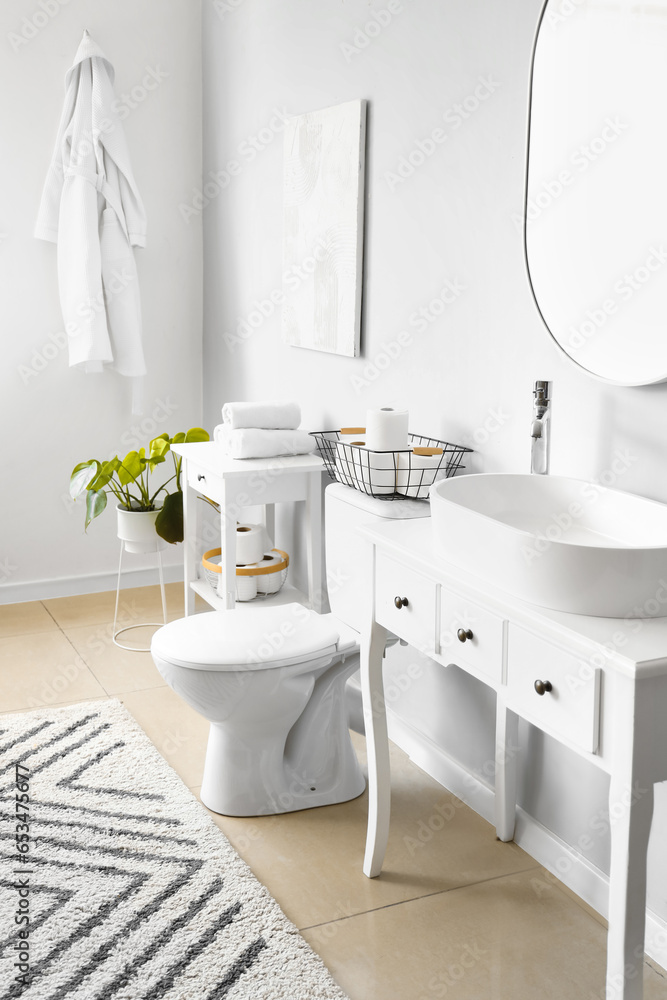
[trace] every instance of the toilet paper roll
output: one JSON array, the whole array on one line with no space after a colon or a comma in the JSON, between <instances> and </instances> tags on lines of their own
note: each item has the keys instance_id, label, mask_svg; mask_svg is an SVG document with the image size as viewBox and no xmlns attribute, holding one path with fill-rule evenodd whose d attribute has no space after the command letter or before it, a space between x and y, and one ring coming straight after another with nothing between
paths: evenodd
<instances>
[{"instance_id":1,"label":"toilet paper roll","mask_svg":"<svg viewBox=\"0 0 667 1000\"><path fill-rule=\"evenodd\" d=\"M257 597L258 590L257 583L257 577L253 576L244 576L236 575L236 600L242 602L248 601Z\"/></svg>"},{"instance_id":2,"label":"toilet paper roll","mask_svg":"<svg viewBox=\"0 0 667 1000\"><path fill-rule=\"evenodd\" d=\"M398 466L396 491L405 496L423 499L428 498L431 485L436 481L446 476L446 463L443 459L442 449L433 455L425 455L412 452L398 454Z\"/></svg>"},{"instance_id":3,"label":"toilet paper roll","mask_svg":"<svg viewBox=\"0 0 667 1000\"><path fill-rule=\"evenodd\" d=\"M394 452L386 453L376 453L363 446L347 446L339 444L337 450L336 468L340 481L368 494L387 495L395 492L396 476L396 456Z\"/></svg>"},{"instance_id":4,"label":"toilet paper roll","mask_svg":"<svg viewBox=\"0 0 667 1000\"><path fill-rule=\"evenodd\" d=\"M256 564L262 559L266 545L266 534L264 525L258 524L238 524L236 530L236 555L235 559L236 565L245 565Z\"/></svg>"},{"instance_id":5,"label":"toilet paper roll","mask_svg":"<svg viewBox=\"0 0 667 1000\"><path fill-rule=\"evenodd\" d=\"M353 442L338 441L336 445L336 474L338 481L348 486L355 488L359 488L360 477L359 474L359 457L357 453L358 449L352 446ZM354 445L363 445L364 442L355 439Z\"/></svg>"},{"instance_id":6,"label":"toilet paper roll","mask_svg":"<svg viewBox=\"0 0 667 1000\"><path fill-rule=\"evenodd\" d=\"M338 439L340 443L350 443L363 441L365 444L366 428L364 427L344 427L339 430Z\"/></svg>"},{"instance_id":7,"label":"toilet paper roll","mask_svg":"<svg viewBox=\"0 0 667 1000\"><path fill-rule=\"evenodd\" d=\"M282 571L271 573L263 574L256 576L257 588L257 594L270 594L278 592L280 590L282 578ZM265 554L259 564L260 567L264 569L273 565L277 565L284 562L284 555L272 552Z\"/></svg>"},{"instance_id":8,"label":"toilet paper roll","mask_svg":"<svg viewBox=\"0 0 667 1000\"><path fill-rule=\"evenodd\" d=\"M391 408L384 408L367 411L366 430L365 440L367 448L377 451L396 451L408 448L408 421L409 415L407 410L395 410Z\"/></svg>"}]
</instances>

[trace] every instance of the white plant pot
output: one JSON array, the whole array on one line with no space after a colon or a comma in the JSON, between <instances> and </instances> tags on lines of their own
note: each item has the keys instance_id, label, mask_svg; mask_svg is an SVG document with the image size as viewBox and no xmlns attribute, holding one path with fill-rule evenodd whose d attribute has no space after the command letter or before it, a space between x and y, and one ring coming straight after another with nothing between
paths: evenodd
<instances>
[{"instance_id":1,"label":"white plant pot","mask_svg":"<svg viewBox=\"0 0 667 1000\"><path fill-rule=\"evenodd\" d=\"M156 532L155 523L159 510L151 511L145 511L127 510L117 505L117 536L124 542L125 550L132 553L144 553L155 552L166 547L166 542Z\"/></svg>"}]
</instances>

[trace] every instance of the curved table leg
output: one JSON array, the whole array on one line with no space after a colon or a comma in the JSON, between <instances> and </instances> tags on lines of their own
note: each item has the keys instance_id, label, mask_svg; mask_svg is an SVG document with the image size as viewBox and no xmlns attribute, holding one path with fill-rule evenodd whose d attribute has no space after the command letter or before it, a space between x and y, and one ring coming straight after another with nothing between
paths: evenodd
<instances>
[{"instance_id":1,"label":"curved table leg","mask_svg":"<svg viewBox=\"0 0 667 1000\"><path fill-rule=\"evenodd\" d=\"M644 780L630 764L624 773L612 775L610 791L611 853L608 938L607 943L607 996L620 1000L643 1000L644 943L646 902L646 857L653 812L654 786L651 780Z\"/></svg>"},{"instance_id":2,"label":"curved table leg","mask_svg":"<svg viewBox=\"0 0 667 1000\"><path fill-rule=\"evenodd\" d=\"M388 840L391 789L389 752L386 713L382 675L382 666L387 632L382 626L372 621L369 633L362 636L361 651L361 681L368 760L369 782L369 810L366 849L363 871L370 879L380 874Z\"/></svg>"}]
</instances>

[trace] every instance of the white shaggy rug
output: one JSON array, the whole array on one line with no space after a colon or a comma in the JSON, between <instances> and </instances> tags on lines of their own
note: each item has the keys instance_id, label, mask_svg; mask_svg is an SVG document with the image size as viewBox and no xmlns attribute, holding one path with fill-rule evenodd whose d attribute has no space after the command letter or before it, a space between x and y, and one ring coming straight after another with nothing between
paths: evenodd
<instances>
[{"instance_id":1,"label":"white shaggy rug","mask_svg":"<svg viewBox=\"0 0 667 1000\"><path fill-rule=\"evenodd\" d=\"M316 955L121 704L112 700L0 717L0 782L3 791L0 825L0 998L31 1000L270 1000L346 1000ZM29 816L29 842L23 854L25 823ZM20 800L24 794L29 796L29 809Z\"/></svg>"}]
</instances>

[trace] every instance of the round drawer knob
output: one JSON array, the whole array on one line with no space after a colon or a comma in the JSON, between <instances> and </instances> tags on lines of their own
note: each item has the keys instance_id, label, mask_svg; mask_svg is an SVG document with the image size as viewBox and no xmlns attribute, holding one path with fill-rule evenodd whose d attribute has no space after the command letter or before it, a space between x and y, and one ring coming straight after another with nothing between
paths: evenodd
<instances>
[{"instance_id":1,"label":"round drawer knob","mask_svg":"<svg viewBox=\"0 0 667 1000\"><path fill-rule=\"evenodd\" d=\"M406 597L402 598L399 596L394 597L394 603L397 609L408 606L408 600Z\"/></svg>"},{"instance_id":2,"label":"round drawer knob","mask_svg":"<svg viewBox=\"0 0 667 1000\"><path fill-rule=\"evenodd\" d=\"M473 632L469 629L459 628L457 632L457 636L460 642L464 643L465 642L473 639Z\"/></svg>"},{"instance_id":3,"label":"round drawer knob","mask_svg":"<svg viewBox=\"0 0 667 1000\"><path fill-rule=\"evenodd\" d=\"M198 481L205 481L206 478L204 474L198 474L197 477Z\"/></svg>"},{"instance_id":4,"label":"round drawer knob","mask_svg":"<svg viewBox=\"0 0 667 1000\"><path fill-rule=\"evenodd\" d=\"M535 691L538 695L543 696L547 692L552 692L552 685L550 681L536 680L534 684Z\"/></svg>"}]
</instances>

